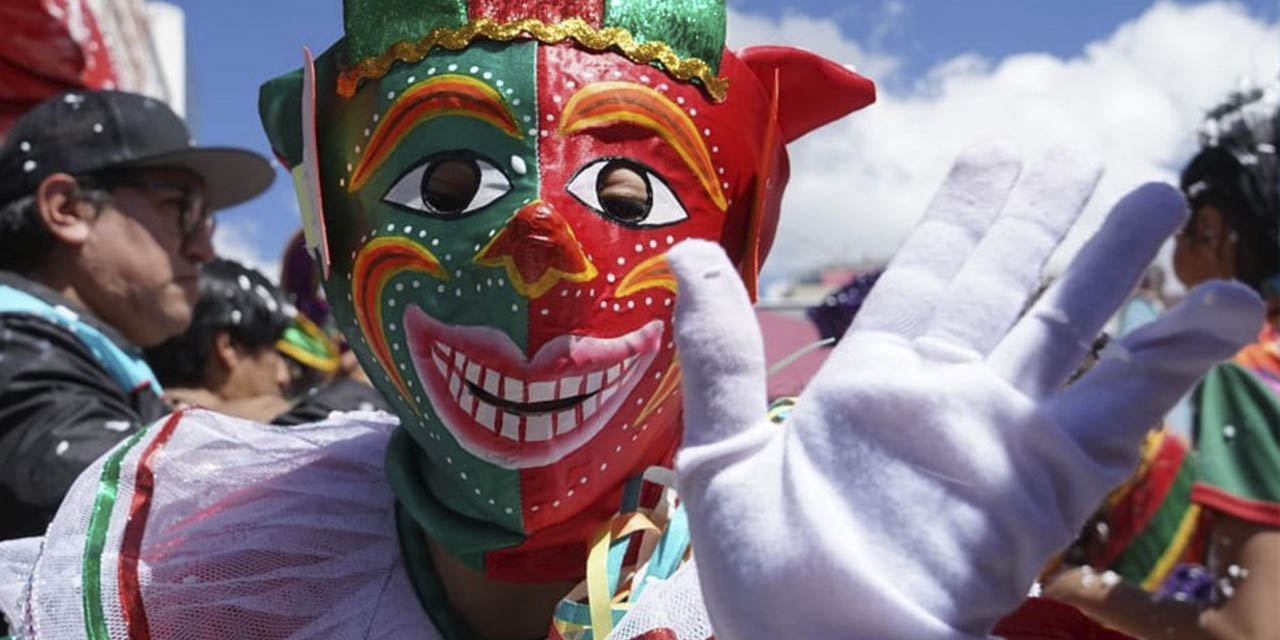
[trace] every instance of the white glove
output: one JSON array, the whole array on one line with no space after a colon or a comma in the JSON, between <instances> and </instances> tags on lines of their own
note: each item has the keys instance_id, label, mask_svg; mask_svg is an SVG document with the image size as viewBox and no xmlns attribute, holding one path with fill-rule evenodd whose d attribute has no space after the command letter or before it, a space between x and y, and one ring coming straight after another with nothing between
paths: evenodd
<instances>
[{"instance_id":1,"label":"white glove","mask_svg":"<svg viewBox=\"0 0 1280 640\"><path fill-rule=\"evenodd\" d=\"M1078 215L1101 174L1097 166L1061 150L1026 166L999 148L972 149L959 159L920 223L879 281L852 327L806 390L783 428L767 422L762 340L737 272L715 244L688 241L671 251L669 261L680 282L674 327L684 370L685 441L677 459L680 496L687 503L703 596L718 638L967 638L984 636L1001 616L1019 605L1045 559L1067 543L1107 490L1131 471L1143 435L1206 370L1256 336L1263 308L1253 291L1236 283L1214 283L1196 289L1163 318L1133 334L1075 385L1061 389L1107 318L1120 305L1165 238L1183 222L1187 206L1178 191L1166 185L1147 184L1123 198L1062 278L1024 316L1020 313L1039 281L1042 266Z\"/></svg>"}]
</instances>

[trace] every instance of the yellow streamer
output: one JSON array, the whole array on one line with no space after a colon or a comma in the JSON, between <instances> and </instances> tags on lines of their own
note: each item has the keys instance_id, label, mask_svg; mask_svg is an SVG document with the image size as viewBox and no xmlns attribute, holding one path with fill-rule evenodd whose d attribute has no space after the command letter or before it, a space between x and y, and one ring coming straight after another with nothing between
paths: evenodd
<instances>
[{"instance_id":1,"label":"yellow streamer","mask_svg":"<svg viewBox=\"0 0 1280 640\"><path fill-rule=\"evenodd\" d=\"M593 637L602 639L608 636L613 627L607 563L611 538L611 527L607 525L596 534L591 546L588 556L587 576L588 602L592 626Z\"/></svg>"},{"instance_id":2,"label":"yellow streamer","mask_svg":"<svg viewBox=\"0 0 1280 640\"><path fill-rule=\"evenodd\" d=\"M1194 533L1201 514L1201 507L1197 504L1191 504L1185 513L1171 542L1142 584L1143 590L1152 591L1158 588L1182 556Z\"/></svg>"}]
</instances>

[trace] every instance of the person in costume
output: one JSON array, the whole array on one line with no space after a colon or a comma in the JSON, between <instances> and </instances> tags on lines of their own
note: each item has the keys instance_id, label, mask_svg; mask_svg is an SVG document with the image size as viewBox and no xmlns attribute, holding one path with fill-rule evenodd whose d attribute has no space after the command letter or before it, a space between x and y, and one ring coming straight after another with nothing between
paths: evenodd
<instances>
[{"instance_id":1,"label":"person in costume","mask_svg":"<svg viewBox=\"0 0 1280 640\"><path fill-rule=\"evenodd\" d=\"M1153 434L1137 477L1108 500L1093 534L1083 545L1085 567L1064 571L1047 586L1046 595L1070 602L1103 622L1142 637L1214 638L1280 638L1273 608L1280 594L1280 395L1280 357L1275 328L1280 309L1269 290L1280 269L1280 182L1276 154L1280 94L1274 89L1239 92L1211 112L1202 130L1202 148L1182 172L1181 183L1194 212L1177 238L1174 260L1175 274L1188 287L1216 278L1240 280L1268 299L1267 323L1255 341L1212 370L1194 392L1193 450L1172 434ZM1117 578L1104 580L1097 572L1112 571ZM1159 591L1162 597L1152 601L1146 591Z\"/></svg>"},{"instance_id":2,"label":"person in costume","mask_svg":"<svg viewBox=\"0 0 1280 640\"><path fill-rule=\"evenodd\" d=\"M767 416L763 354L749 299L776 228L787 171L786 143L873 100L873 84L839 64L790 48L724 49L725 3L715 0L630 0L550 2L347 0L344 39L300 69L264 84L260 104L267 136L298 185L307 243L321 268L327 299L362 363L397 415L346 413L321 423L276 430L197 410L175 414L110 453L81 477L46 537L0 546L0 566L16 577L0 594L19 635L35 637L467 638L979 638L1022 601L1044 559L1067 542L1107 488L1131 469L1142 432L1208 368L1256 333L1261 307L1251 290L1228 283L1207 283L1164 317L1124 338L1125 357L1106 359L1065 392L1060 385L1168 235L1183 222L1185 202L1171 186L1145 185L1127 196L1063 278L1020 320L1018 314L1043 265L1091 194L1100 169L1082 153L1054 150L1025 163L999 146L978 146L963 155L838 347L780 427ZM1000 627L1008 637L1034 637L1026 619Z\"/></svg>"}]
</instances>

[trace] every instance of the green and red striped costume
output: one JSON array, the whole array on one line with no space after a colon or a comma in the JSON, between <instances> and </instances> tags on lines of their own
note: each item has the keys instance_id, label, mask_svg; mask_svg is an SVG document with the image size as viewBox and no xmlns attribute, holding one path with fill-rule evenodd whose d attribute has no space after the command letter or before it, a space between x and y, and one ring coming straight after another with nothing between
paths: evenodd
<instances>
[{"instance_id":1,"label":"green and red striped costume","mask_svg":"<svg viewBox=\"0 0 1280 640\"><path fill-rule=\"evenodd\" d=\"M1280 353L1273 329L1268 328L1259 341L1210 371L1195 393L1194 451L1179 437L1162 432L1150 437L1142 463L1132 480L1113 493L1104 507L1102 535L1096 529L1088 548L1088 561L1093 567L1109 569L1149 590L1157 589L1177 563L1204 563L1204 547L1216 519L1224 516L1272 527L1280 527Z\"/></svg>"}]
</instances>

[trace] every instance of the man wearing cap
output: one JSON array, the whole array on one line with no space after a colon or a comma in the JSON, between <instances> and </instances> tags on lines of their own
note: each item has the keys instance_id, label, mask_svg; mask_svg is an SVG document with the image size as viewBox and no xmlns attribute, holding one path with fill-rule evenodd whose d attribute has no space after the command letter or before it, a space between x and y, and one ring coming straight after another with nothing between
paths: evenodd
<instances>
[{"instance_id":1,"label":"man wearing cap","mask_svg":"<svg viewBox=\"0 0 1280 640\"><path fill-rule=\"evenodd\" d=\"M75 476L98 456L145 424L168 412L158 383L138 349L158 344L187 328L197 296L199 266L213 258L211 211L253 198L266 189L274 176L268 162L254 153L240 149L195 147L185 124L163 103L143 96L113 91L69 92L43 102L17 122L0 152L0 514L0 540L42 533Z\"/></svg>"}]
</instances>

